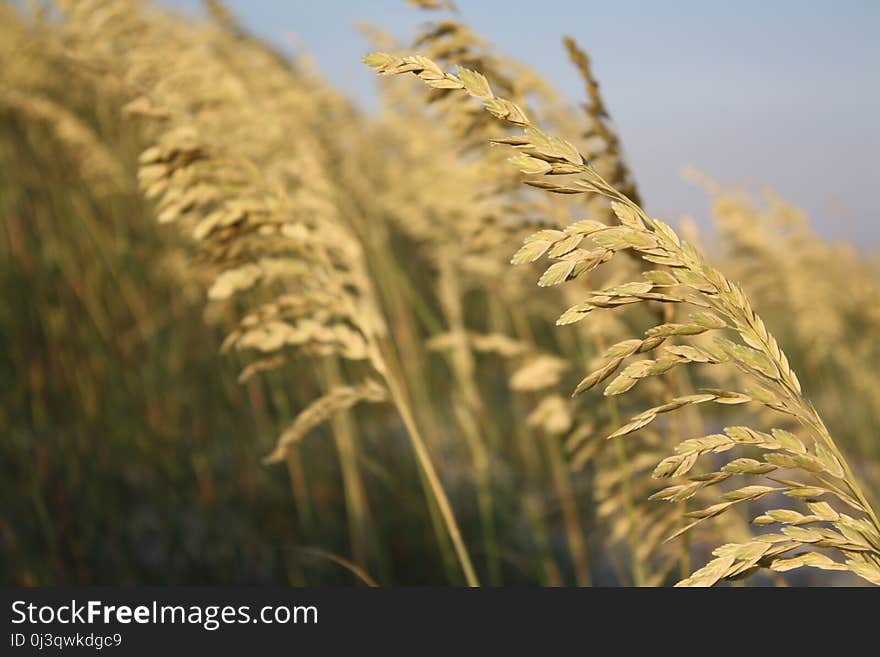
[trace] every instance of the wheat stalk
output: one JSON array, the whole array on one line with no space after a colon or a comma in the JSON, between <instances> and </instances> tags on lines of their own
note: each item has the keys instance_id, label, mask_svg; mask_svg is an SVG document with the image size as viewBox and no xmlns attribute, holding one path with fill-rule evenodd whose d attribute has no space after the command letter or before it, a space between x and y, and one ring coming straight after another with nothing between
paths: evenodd
<instances>
[{"instance_id":1,"label":"wheat stalk","mask_svg":"<svg viewBox=\"0 0 880 657\"><path fill-rule=\"evenodd\" d=\"M622 394L647 377L659 375L685 363L734 363L756 384L743 391L709 390L676 399L635 416L608 437L620 438L651 424L659 415L690 405L710 402L724 404L758 403L797 419L807 440L779 429L766 433L743 427L729 427L724 433L685 441L655 468L654 477L685 476L702 455L723 452L740 445L759 449L763 460L744 458L733 460L720 470L697 476L662 491L657 497L679 501L734 476L766 475L781 468L792 469L805 481L769 477L775 485L750 485L722 494L720 503L689 513L694 522L675 533L674 537L738 504L777 493L806 502L810 515L783 509L758 516L756 523L782 523L781 533L760 535L746 543L721 546L715 552L716 558L680 583L684 585L711 585L722 579L741 576L761 566L780 571L802 566L847 570L880 585L880 523L846 461L812 404L806 399L783 351L755 312L742 289L705 261L692 245L682 241L670 226L647 216L641 208L598 175L570 143L535 128L521 108L513 102L495 95L484 75L461 67L456 74L447 73L431 60L418 55L403 57L374 52L363 60L384 76L411 72L433 88L461 90L482 102L488 113L525 129L522 135L494 140L519 151L510 161L524 173L538 177L528 179L526 184L559 194L597 193L609 199L621 225L612 227L592 220L579 221L561 230L543 230L531 236L513 258L513 264L533 262L546 253L556 260L541 277L540 286L557 285L594 269L621 251L635 251L645 262L669 268L645 272L644 279L596 292L568 310L556 322L561 325L578 322L594 311L652 301L698 307L685 323L666 323L648 330L645 336L618 343L606 352L607 364L585 378L574 391L578 395L612 376L629 356L655 349L674 336L690 336L726 329L740 338L740 343L719 336L711 349L683 345L666 348L662 358L632 362L605 389L606 397ZM834 510L822 497L833 498L855 510L858 518ZM817 547L834 549L846 559L843 564L813 550ZM594 249L579 248L586 239L596 244ZM559 184L549 176L571 176ZM808 550L793 557L782 556L800 549Z\"/></svg>"},{"instance_id":2,"label":"wheat stalk","mask_svg":"<svg viewBox=\"0 0 880 657\"><path fill-rule=\"evenodd\" d=\"M127 109L130 113L154 119L155 142L140 158L139 180L146 197L157 199L159 222L178 222L198 246L198 259L214 278L207 295L215 304L234 299L249 309L224 342L223 349L259 353L259 360L242 377L280 365L279 355L298 354L307 358L338 358L368 367L383 385L372 382L332 389L302 412L283 435L269 460L283 459L308 429L361 401L391 401L400 414L422 475L430 505L436 506L469 585L478 583L451 507L414 418L396 359L388 348L386 326L360 244L339 215L332 178L328 177L318 141L301 131L295 148L280 154L277 145L284 134L296 132L298 116L321 109L319 95L273 53L235 34L233 42L248 51L248 60L216 56L230 45L227 28L205 34L214 49L191 44L188 34L156 18L143 21L127 3L88 2L70 6L67 24L75 50L98 68L117 74L137 96ZM116 53L92 52L92 38L96 32L112 33ZM247 61L265 67L260 79L247 76ZM157 38L178 52L171 62L167 50L156 48Z\"/></svg>"}]
</instances>

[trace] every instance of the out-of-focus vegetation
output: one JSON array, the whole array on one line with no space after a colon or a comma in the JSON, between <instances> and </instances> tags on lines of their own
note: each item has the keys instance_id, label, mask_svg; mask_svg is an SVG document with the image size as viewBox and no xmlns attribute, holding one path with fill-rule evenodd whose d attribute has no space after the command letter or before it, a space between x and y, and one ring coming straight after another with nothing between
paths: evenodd
<instances>
[{"instance_id":1,"label":"out-of-focus vegetation","mask_svg":"<svg viewBox=\"0 0 880 657\"><path fill-rule=\"evenodd\" d=\"M674 315L662 307L598 315L573 327L555 327L559 309L582 301L587 292L625 283L646 267L636 259L618 258L584 277L539 291L532 270L508 265L523 236L583 219L614 220L601 199L544 195L524 186L502 149L485 150L485 141L507 135L490 116L449 92L383 79L383 113L367 116L305 66L251 37L219 3L208 2L205 22L190 23L130 0L85 0L25 8L16 3L0 6L0 275L5 293L0 309L0 568L6 584L351 584L645 584L673 583L707 561L717 544L747 540L764 500L701 526L688 540L662 541L682 525L684 507L647 499L659 487L649 473L674 444L767 414L746 406L686 408L675 421L653 424L622 442L603 439L633 413L703 387L723 387L740 375L735 368L647 380L618 401L568 395L607 347ZM802 385L876 504L880 473L880 379L880 271L875 258L819 239L796 208L771 196L763 205L703 179L714 201L714 235L685 231L731 279L739 280L785 350ZM585 108L572 108L523 64L502 56L460 23L435 14L411 45L442 65L458 64L484 72L494 89L576 144L600 174L636 201L638 172L629 171L584 51L565 43L587 87ZM799 569L783 577L801 583L859 582L846 574ZM376 29L370 39L387 51L400 47ZM755 581L784 583L778 574Z\"/></svg>"}]
</instances>

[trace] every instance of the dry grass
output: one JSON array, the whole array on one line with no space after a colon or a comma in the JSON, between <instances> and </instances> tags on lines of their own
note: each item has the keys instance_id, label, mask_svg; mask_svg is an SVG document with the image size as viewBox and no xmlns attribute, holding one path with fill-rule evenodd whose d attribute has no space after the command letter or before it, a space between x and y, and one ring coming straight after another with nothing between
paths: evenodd
<instances>
[{"instance_id":1,"label":"dry grass","mask_svg":"<svg viewBox=\"0 0 880 657\"><path fill-rule=\"evenodd\" d=\"M810 515L779 508L755 518L755 524L783 524L780 534L761 534L746 543L720 545L713 553L717 557L682 581L681 585L710 586L723 579L740 577L761 566L780 572L805 565L830 570L847 569L873 583L880 584L880 523L850 468L812 404L805 397L785 355L741 288L708 264L693 246L681 240L670 226L647 216L640 207L600 176L569 142L539 130L516 103L495 95L487 79L477 71L459 67L457 74L446 73L431 60L419 55L400 57L375 52L364 60L385 76L412 72L432 88L461 90L482 102L488 113L524 129L522 135L493 140L517 150L510 162L525 174L543 176L526 180L529 185L560 194L596 193L610 199L620 225L611 226L589 219L576 222L562 230L545 230L532 234L513 257L512 264L533 262L546 254L555 261L538 280L541 286L557 285L591 271L621 251L634 251L647 263L668 267L645 272L641 280L597 291L558 317L557 325L576 323L595 311L651 301L699 307L684 323L664 323L647 330L644 337L622 341L605 351L605 364L582 380L573 394L583 393L614 375L628 357L658 348L673 336L690 336L726 330L739 337L738 343L717 335L712 347L667 346L661 358L631 362L605 387L605 397L623 394L646 378L661 375L685 363L734 364L755 384L741 391L709 390L675 399L638 414L607 437L616 440L644 428L663 414L690 405L711 402L722 404L757 403L796 419L802 428L802 437L778 428L766 433L740 426L726 428L724 433L685 440L653 470L656 478L685 477L702 456L741 447L760 450L763 459L737 458L715 471L693 475L653 496L679 502L737 475L765 476L780 470L791 470L786 478L768 477L776 486L751 484L722 494L720 502L687 514L693 521L670 536L674 538L735 505L777 493L805 502ZM855 517L834 510L823 497L833 498L857 511ZM844 559L843 564L811 549L815 547L835 549ZM586 239L594 243L594 249L578 248ZM543 177L569 176L559 183Z\"/></svg>"},{"instance_id":2,"label":"dry grass","mask_svg":"<svg viewBox=\"0 0 880 657\"><path fill-rule=\"evenodd\" d=\"M453 14L427 23L405 48L373 29L377 48L426 56L371 55L367 62L387 74L415 72L427 85L385 80L381 115L364 115L302 62L289 59L250 35L220 3L210 2L206 21L186 22L133 1L58 2L55 17L3 8L0 201L4 282L18 293L0 318L10 389L4 394L0 426L12 429L3 457L14 469L4 490L17 500L27 475L40 531L26 529L31 507L22 501L0 534L11 548L7 578L22 583L142 581L158 578L118 536L128 510L99 504L105 488L121 491L114 497L193 511L169 516L158 535L189 537L193 522L224 528L222 536L173 539L194 547L192 566L167 579L229 582L229 571L260 581L467 584L710 584L764 570L774 576L801 565L840 570L877 582L878 525L861 481L877 482L877 380L863 363L876 363L877 268L813 235L791 207L773 199L765 210L707 182L720 231L712 256L742 287L706 263L699 250L642 211L636 185L586 53L569 38L565 47L584 80L586 104L573 109L529 67L497 52ZM85 488L92 492L73 517L88 538L78 542L57 501ZM795 367L751 307L766 308ZM101 568L97 537L106 526L113 567ZM249 566L229 568L230 554L241 546ZM455 9L446 2L416 2L430 12ZM856 478L842 452L863 462ZM532 265L546 256L551 261L537 279ZM280 501L293 492L293 512ZM602 383L605 397L586 394Z\"/></svg>"}]
</instances>

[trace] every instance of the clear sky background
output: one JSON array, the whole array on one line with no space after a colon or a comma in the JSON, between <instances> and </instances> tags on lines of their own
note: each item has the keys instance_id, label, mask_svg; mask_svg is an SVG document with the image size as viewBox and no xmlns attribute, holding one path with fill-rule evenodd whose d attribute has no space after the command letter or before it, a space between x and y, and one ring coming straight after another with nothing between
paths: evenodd
<instances>
[{"instance_id":1,"label":"clear sky background","mask_svg":"<svg viewBox=\"0 0 880 657\"><path fill-rule=\"evenodd\" d=\"M821 233L876 249L880 241L880 165L878 161L880 133L880 0L740 0L729 2L690 0L657 1L613 0L456 0L463 21L503 52L529 64L575 102L583 89L560 44L561 35L570 34L589 52L607 104L619 130L648 209L657 216L672 219L687 213L704 219L709 211L705 194L681 176L684 165L692 165L724 183L771 186L806 210ZM359 60L369 47L355 26L365 20L406 41L428 14L407 6L403 0L227 0L227 5L255 33L289 50L299 49L313 56L321 73L368 111L377 107L374 75ZM162 0L162 5L197 13L199 0Z\"/></svg>"}]
</instances>

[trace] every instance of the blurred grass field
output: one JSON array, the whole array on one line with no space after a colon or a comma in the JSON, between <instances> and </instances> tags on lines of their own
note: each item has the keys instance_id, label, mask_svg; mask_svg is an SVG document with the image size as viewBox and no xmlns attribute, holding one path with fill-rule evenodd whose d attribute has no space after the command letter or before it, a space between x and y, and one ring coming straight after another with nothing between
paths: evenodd
<instances>
[{"instance_id":1,"label":"blurred grass field","mask_svg":"<svg viewBox=\"0 0 880 657\"><path fill-rule=\"evenodd\" d=\"M206 21L192 23L130 2L104 2L59 3L50 13L7 2L0 9L0 284L5 292L0 312L0 578L5 585L210 584L464 584L454 554L407 439L408 428L392 404L361 404L342 411L285 447L280 464L263 464L279 436L312 401L340 384L363 380L363 360L326 346L276 349L287 360L239 384L239 372L254 360L246 348L219 354L224 339L258 302L302 289L279 278L254 295L208 300L221 257L194 242L185 202L174 225L157 222L164 201L146 198L138 181L138 158L160 135L144 108L131 108L138 73L152 80L194 117L207 135L292 198L305 187L313 217L326 210L359 254L385 328L382 347L428 447L482 582L507 585L632 584L631 563L641 560L652 584L674 583L682 560L704 562L709 548L699 539L669 559L634 552L663 538L652 533L656 506L637 485L638 507L625 514L620 464L601 443L602 429L615 420L598 397L567 399L590 360L629 326L647 322L615 315L574 333L553 326L567 292L540 293L530 274L508 273L507 261L538 216L603 217L608 208L544 202L521 192L499 158L472 146L495 134L457 101L437 93L426 110L421 91L391 81L381 86L385 109L377 116L363 114L306 66L285 59L250 36L215 2ZM809 395L877 504L880 484L880 339L880 262L875 254L821 239L793 204L770 196L761 200L701 178L714 202L712 235L680 224L729 276L741 282L783 346ZM415 39L419 47L481 69L510 94L528 98L538 115L564 130L612 173L625 161L591 114L567 106L531 72L465 31L440 22ZM742 416L703 408L675 430L686 433L696 422L715 430ZM794 571L788 583L853 583L843 575ZM728 381L737 374L699 374L699 382ZM735 523L717 531L725 538L743 529ZM608 274L610 284L624 275L622 265ZM645 383L644 400L660 393Z\"/></svg>"}]
</instances>

